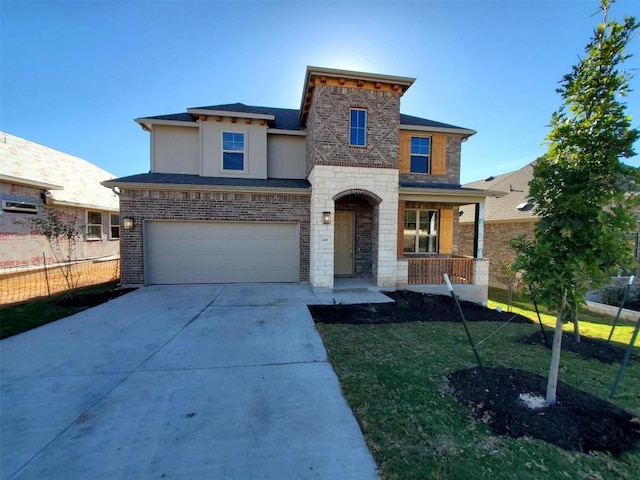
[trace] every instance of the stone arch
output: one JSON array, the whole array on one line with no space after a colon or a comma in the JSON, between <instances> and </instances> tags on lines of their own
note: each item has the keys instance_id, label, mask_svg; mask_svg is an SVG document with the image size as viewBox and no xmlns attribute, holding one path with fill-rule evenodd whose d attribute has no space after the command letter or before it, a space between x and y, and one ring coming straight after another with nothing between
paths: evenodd
<instances>
[{"instance_id":1,"label":"stone arch","mask_svg":"<svg viewBox=\"0 0 640 480\"><path fill-rule=\"evenodd\" d=\"M349 189L341 192L337 194L333 197L334 202L344 197L351 195L356 195L364 197L374 206L378 205L382 200L379 196L367 190L363 189L353 188L355 189Z\"/></svg>"}]
</instances>

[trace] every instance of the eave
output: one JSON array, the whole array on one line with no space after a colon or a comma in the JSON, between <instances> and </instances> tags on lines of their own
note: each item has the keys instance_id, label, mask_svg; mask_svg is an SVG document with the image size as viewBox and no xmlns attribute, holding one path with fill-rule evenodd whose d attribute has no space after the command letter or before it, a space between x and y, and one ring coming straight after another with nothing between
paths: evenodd
<instances>
[{"instance_id":1,"label":"eave","mask_svg":"<svg viewBox=\"0 0 640 480\"><path fill-rule=\"evenodd\" d=\"M487 197L494 197L499 198L505 196L506 192L486 190L458 189L454 188L406 187L399 186L399 199L409 201L423 201L453 203L463 205L474 203L483 203Z\"/></svg>"},{"instance_id":2,"label":"eave","mask_svg":"<svg viewBox=\"0 0 640 480\"><path fill-rule=\"evenodd\" d=\"M305 125L306 117L310 108L314 90L316 85L326 83L331 80L329 83L336 83L337 86L342 85L354 88L366 88L374 90L379 90L384 87L397 92L401 95L415 82L416 78L377 74L365 72L360 72L312 66L308 66L306 72L300 107L300 114L299 121L301 125Z\"/></svg>"},{"instance_id":3,"label":"eave","mask_svg":"<svg viewBox=\"0 0 640 480\"><path fill-rule=\"evenodd\" d=\"M245 186L215 185L203 185L164 183L121 182L115 181L107 181L100 183L106 187L117 187L123 190L173 191L216 191L242 193L273 193L288 194L311 195L311 188L273 187Z\"/></svg>"},{"instance_id":4,"label":"eave","mask_svg":"<svg viewBox=\"0 0 640 480\"><path fill-rule=\"evenodd\" d=\"M0 181L8 183L30 187L38 188L48 190L62 190L65 188L59 185L33 180L1 174L0 175Z\"/></svg>"},{"instance_id":5,"label":"eave","mask_svg":"<svg viewBox=\"0 0 640 480\"><path fill-rule=\"evenodd\" d=\"M186 111L193 115L198 115L213 116L234 118L251 119L271 121L275 121L275 115L268 114L252 113L231 111L190 108Z\"/></svg>"},{"instance_id":6,"label":"eave","mask_svg":"<svg viewBox=\"0 0 640 480\"><path fill-rule=\"evenodd\" d=\"M454 134L462 136L465 139L477 133L477 131L470 129L455 128L439 127L434 127L418 125L405 125L401 124L399 128L404 131L418 131L423 132L446 133Z\"/></svg>"}]
</instances>

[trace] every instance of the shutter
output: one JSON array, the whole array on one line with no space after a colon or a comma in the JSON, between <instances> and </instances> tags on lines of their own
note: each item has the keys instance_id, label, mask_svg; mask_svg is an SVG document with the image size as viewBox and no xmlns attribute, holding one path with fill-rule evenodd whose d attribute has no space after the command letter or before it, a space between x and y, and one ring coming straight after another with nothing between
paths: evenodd
<instances>
[{"instance_id":1,"label":"shutter","mask_svg":"<svg viewBox=\"0 0 640 480\"><path fill-rule=\"evenodd\" d=\"M399 160L399 173L401 174L410 172L410 156L411 134L410 132L402 131L400 133Z\"/></svg>"},{"instance_id":2,"label":"shutter","mask_svg":"<svg viewBox=\"0 0 640 480\"><path fill-rule=\"evenodd\" d=\"M453 209L444 209L439 211L440 217L439 247L439 254L453 254Z\"/></svg>"},{"instance_id":3,"label":"shutter","mask_svg":"<svg viewBox=\"0 0 640 480\"><path fill-rule=\"evenodd\" d=\"M446 175L446 150L447 136L443 134L432 134L432 141L431 164L431 175Z\"/></svg>"}]
</instances>

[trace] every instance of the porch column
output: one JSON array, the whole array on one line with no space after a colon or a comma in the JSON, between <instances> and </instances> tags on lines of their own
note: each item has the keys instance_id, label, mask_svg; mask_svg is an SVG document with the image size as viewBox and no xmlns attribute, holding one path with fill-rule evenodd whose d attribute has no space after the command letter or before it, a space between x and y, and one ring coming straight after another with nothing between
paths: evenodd
<instances>
[{"instance_id":1,"label":"porch column","mask_svg":"<svg viewBox=\"0 0 640 480\"><path fill-rule=\"evenodd\" d=\"M483 258L484 230L484 218L485 202L475 204L474 238L474 248L473 252L474 258L479 259Z\"/></svg>"}]
</instances>

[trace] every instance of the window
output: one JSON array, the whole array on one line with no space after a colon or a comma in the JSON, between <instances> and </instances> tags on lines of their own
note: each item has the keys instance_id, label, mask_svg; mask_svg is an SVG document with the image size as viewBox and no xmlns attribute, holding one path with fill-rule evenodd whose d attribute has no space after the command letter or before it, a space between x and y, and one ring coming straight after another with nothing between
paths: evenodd
<instances>
[{"instance_id":1,"label":"window","mask_svg":"<svg viewBox=\"0 0 640 480\"><path fill-rule=\"evenodd\" d=\"M407 209L405 213L403 251L406 253L437 253L438 245L437 240L438 218L438 214L437 210L429 210Z\"/></svg>"},{"instance_id":2,"label":"window","mask_svg":"<svg viewBox=\"0 0 640 480\"><path fill-rule=\"evenodd\" d=\"M366 110L360 109L351 109L350 116L350 145L359 146L366 146Z\"/></svg>"},{"instance_id":3,"label":"window","mask_svg":"<svg viewBox=\"0 0 640 480\"><path fill-rule=\"evenodd\" d=\"M87 239L92 240L102 240L102 213L94 211L87 211Z\"/></svg>"},{"instance_id":4,"label":"window","mask_svg":"<svg viewBox=\"0 0 640 480\"><path fill-rule=\"evenodd\" d=\"M120 226L119 215L115 214L110 214L110 238L113 239L119 239L120 237Z\"/></svg>"},{"instance_id":5,"label":"window","mask_svg":"<svg viewBox=\"0 0 640 480\"><path fill-rule=\"evenodd\" d=\"M411 137L411 144L410 167L410 173L429 173L430 167L430 137Z\"/></svg>"},{"instance_id":6,"label":"window","mask_svg":"<svg viewBox=\"0 0 640 480\"><path fill-rule=\"evenodd\" d=\"M222 137L223 162L222 166L223 170L243 171L245 168L244 164L245 142L245 133L223 132Z\"/></svg>"}]
</instances>

